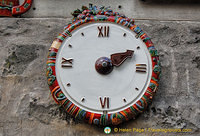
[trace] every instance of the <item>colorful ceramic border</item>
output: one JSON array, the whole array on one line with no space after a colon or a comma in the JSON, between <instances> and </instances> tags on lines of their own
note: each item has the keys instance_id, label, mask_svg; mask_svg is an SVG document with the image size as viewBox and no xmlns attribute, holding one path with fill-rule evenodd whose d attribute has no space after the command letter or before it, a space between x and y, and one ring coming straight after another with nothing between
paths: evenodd
<instances>
[{"instance_id":1,"label":"colorful ceramic border","mask_svg":"<svg viewBox=\"0 0 200 136\"><path fill-rule=\"evenodd\" d=\"M12 8L12 15L19 15L24 13L28 11L30 8L32 4L32 1L34 0L25 0L23 4L19 6L16 6Z\"/></svg>"},{"instance_id":2,"label":"colorful ceramic border","mask_svg":"<svg viewBox=\"0 0 200 136\"><path fill-rule=\"evenodd\" d=\"M19 5L19 0L0 0L0 16L14 16L22 14L26 12L31 8L32 2L34 0L25 0L23 4L21 5Z\"/></svg>"},{"instance_id":3,"label":"colorful ceramic border","mask_svg":"<svg viewBox=\"0 0 200 136\"><path fill-rule=\"evenodd\" d=\"M74 117L87 122L90 124L101 125L107 125L111 124L113 125L117 125L124 121L135 118L139 113L142 113L151 102L154 95L157 90L158 86L158 81L161 70L159 59L157 51L154 47L150 39L139 27L134 24L134 20L130 19L125 16L113 11L108 8L102 7L98 8L95 6L90 5L90 8L82 7L82 10L77 10L73 12L74 19L65 27L63 32L59 34L59 35L54 41L49 50L48 58L47 63L47 70L46 74L48 82L53 98L58 104L62 105L65 110ZM98 114L90 112L80 108L69 100L64 94L61 89L56 79L55 66L57 53L62 43L67 37L72 37L71 32L80 26L86 23L94 22L96 21L105 21L114 22L121 25L125 26L137 34L137 36L141 38L146 45L148 49L152 59L152 75L150 83L146 91L142 97L138 101L128 108L122 111L116 113L110 114Z\"/></svg>"}]
</instances>

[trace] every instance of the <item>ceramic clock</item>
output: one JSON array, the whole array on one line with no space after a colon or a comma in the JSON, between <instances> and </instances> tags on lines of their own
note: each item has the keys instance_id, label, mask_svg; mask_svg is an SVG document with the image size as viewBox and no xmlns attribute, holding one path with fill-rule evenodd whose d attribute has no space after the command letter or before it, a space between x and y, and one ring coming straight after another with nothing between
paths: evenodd
<instances>
[{"instance_id":1,"label":"ceramic clock","mask_svg":"<svg viewBox=\"0 0 200 136\"><path fill-rule=\"evenodd\" d=\"M160 70L158 54L150 39L139 27L134 24L134 20L126 17L107 8L101 7L91 6L88 8L83 6L82 10L77 10L73 12L74 18L71 23L66 26L63 31L54 41L50 48L47 63L47 76L48 82L53 98L57 103L62 105L67 112L77 118L85 121L91 124L102 125L106 125L111 124L116 125L122 122L136 117L139 113L143 112L151 101L157 89Z\"/></svg>"}]
</instances>

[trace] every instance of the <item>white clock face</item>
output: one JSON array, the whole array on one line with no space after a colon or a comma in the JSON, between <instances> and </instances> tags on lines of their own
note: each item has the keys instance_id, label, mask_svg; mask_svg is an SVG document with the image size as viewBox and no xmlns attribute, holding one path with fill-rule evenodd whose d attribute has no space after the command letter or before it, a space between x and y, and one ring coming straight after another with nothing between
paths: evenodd
<instances>
[{"instance_id":1,"label":"white clock face","mask_svg":"<svg viewBox=\"0 0 200 136\"><path fill-rule=\"evenodd\" d=\"M138 40L135 36L135 33L126 27L114 23L106 22L100 22L98 23L89 23L78 28L72 32L72 36L65 39L60 48L57 55L56 62L56 74L57 80L61 89L68 99L75 104L81 108L94 113L113 113L118 112L125 109L129 107L139 100L144 94L150 82L152 71L152 65L151 58L150 54L143 41L139 37ZM134 51L132 58L128 58L118 67L114 66L112 72L106 75L101 74L96 71L95 67L95 63L99 58L104 57L111 58L111 54L126 52L126 50L130 50Z\"/></svg>"}]
</instances>

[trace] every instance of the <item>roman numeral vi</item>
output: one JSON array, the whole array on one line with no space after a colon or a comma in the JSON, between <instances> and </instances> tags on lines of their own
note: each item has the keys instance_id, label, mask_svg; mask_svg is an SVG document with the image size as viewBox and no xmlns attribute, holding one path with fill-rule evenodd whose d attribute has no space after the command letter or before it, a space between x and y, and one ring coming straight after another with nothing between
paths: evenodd
<instances>
[{"instance_id":1,"label":"roman numeral vi","mask_svg":"<svg viewBox=\"0 0 200 136\"><path fill-rule=\"evenodd\" d=\"M109 97L103 97L105 98L100 97L99 100L100 98L100 103L102 108L106 108L105 107L109 108Z\"/></svg>"}]
</instances>

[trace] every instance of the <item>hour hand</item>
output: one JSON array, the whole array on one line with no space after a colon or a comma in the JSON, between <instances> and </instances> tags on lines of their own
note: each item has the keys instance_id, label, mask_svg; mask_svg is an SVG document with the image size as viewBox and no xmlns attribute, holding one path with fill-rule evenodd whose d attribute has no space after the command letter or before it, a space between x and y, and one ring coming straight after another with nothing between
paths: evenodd
<instances>
[{"instance_id":1,"label":"hour hand","mask_svg":"<svg viewBox=\"0 0 200 136\"><path fill-rule=\"evenodd\" d=\"M113 69L113 66L120 66L127 58L131 58L133 55L134 51L132 50L128 50L125 52L119 53L115 53L111 55L111 58L103 57L101 57L96 61L95 66L96 71L101 74L105 75L111 73Z\"/></svg>"},{"instance_id":2,"label":"hour hand","mask_svg":"<svg viewBox=\"0 0 200 136\"><path fill-rule=\"evenodd\" d=\"M119 53L115 53L111 55L111 60L113 65L118 67L119 66L128 58L131 58L133 55L134 51L132 50L128 50L125 52Z\"/></svg>"}]
</instances>

